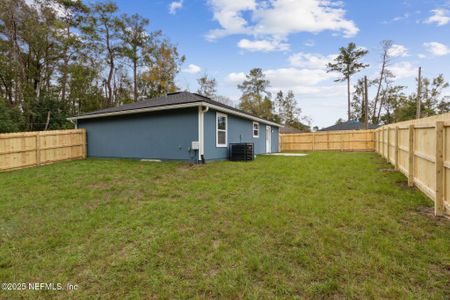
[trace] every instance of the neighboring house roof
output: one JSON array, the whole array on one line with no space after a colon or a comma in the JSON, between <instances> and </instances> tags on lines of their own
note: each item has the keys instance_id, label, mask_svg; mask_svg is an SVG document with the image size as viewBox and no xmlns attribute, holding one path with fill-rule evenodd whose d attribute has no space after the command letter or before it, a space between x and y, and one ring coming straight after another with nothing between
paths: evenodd
<instances>
[{"instance_id":1,"label":"neighboring house roof","mask_svg":"<svg viewBox=\"0 0 450 300\"><path fill-rule=\"evenodd\" d=\"M103 117L137 113L150 111L165 110L181 108L204 106L217 110L240 116L246 118L276 126L281 127L281 125L258 117L241 110L237 109L196 93L184 92L177 92L173 93L170 93L164 96L154 98L123 105L116 107L112 107L91 112L86 113L75 117L68 118L69 120L73 120Z\"/></svg>"},{"instance_id":2,"label":"neighboring house roof","mask_svg":"<svg viewBox=\"0 0 450 300\"><path fill-rule=\"evenodd\" d=\"M280 129L280 133L283 134L288 134L303 133L308 132L303 130L302 130L285 125L284 127Z\"/></svg>"},{"instance_id":3,"label":"neighboring house roof","mask_svg":"<svg viewBox=\"0 0 450 300\"><path fill-rule=\"evenodd\" d=\"M320 129L320 131L332 131L351 130L364 130L365 128L365 124L361 122L357 121L349 121L337 124L336 124L332 126ZM379 127L379 125L372 124L368 124L368 129L375 129Z\"/></svg>"}]
</instances>

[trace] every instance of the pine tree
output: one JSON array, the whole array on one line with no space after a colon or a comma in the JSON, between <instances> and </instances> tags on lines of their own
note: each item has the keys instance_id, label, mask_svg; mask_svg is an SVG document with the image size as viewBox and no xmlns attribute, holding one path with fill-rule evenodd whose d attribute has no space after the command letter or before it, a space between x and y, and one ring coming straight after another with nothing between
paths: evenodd
<instances>
[{"instance_id":1,"label":"pine tree","mask_svg":"<svg viewBox=\"0 0 450 300\"><path fill-rule=\"evenodd\" d=\"M351 76L355 74L370 65L359 62L369 51L357 47L355 43L349 43L347 47L341 47L339 50L339 55L335 58L333 62L328 63L327 68L327 72L339 72L342 76L342 77L334 81L338 82L347 81L348 115L348 120L351 120Z\"/></svg>"}]
</instances>

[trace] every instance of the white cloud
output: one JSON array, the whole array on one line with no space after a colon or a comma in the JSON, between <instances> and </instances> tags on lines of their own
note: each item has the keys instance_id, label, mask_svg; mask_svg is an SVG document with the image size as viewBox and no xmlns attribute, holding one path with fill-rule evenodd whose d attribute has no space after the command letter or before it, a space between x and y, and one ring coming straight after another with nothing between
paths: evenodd
<instances>
[{"instance_id":1,"label":"white cloud","mask_svg":"<svg viewBox=\"0 0 450 300\"><path fill-rule=\"evenodd\" d=\"M410 62L398 62L400 63L393 64L389 69L396 77L398 79L406 78L415 76L417 72L417 68L413 66Z\"/></svg>"},{"instance_id":2,"label":"white cloud","mask_svg":"<svg viewBox=\"0 0 450 300\"><path fill-rule=\"evenodd\" d=\"M325 69L327 64L333 60L336 56L337 55L330 55L326 56L319 54L318 54L300 52L290 56L288 59L291 65L295 67L307 68L318 69Z\"/></svg>"},{"instance_id":3,"label":"white cloud","mask_svg":"<svg viewBox=\"0 0 450 300\"><path fill-rule=\"evenodd\" d=\"M256 4L255 0L242 0L238 1L230 0L209 0L209 4L211 5L213 10L214 18L220 25L223 28L210 31L207 37L209 39L214 39L219 38L226 35L242 33L249 32L245 29L247 22L242 15L243 12L248 11L252 11L256 9Z\"/></svg>"},{"instance_id":4,"label":"white cloud","mask_svg":"<svg viewBox=\"0 0 450 300\"><path fill-rule=\"evenodd\" d=\"M327 73L326 70L316 69L300 69L291 67L291 68L268 69L264 72L271 84L276 87L281 87L288 88L294 86L302 85L306 85L310 86L315 85L325 80L334 78L336 74Z\"/></svg>"},{"instance_id":5,"label":"white cloud","mask_svg":"<svg viewBox=\"0 0 450 300\"><path fill-rule=\"evenodd\" d=\"M441 9L435 9L431 11L432 15L426 21L425 19L425 23L430 24L436 23L438 26L442 26L447 24L450 23L450 19L449 12L447 9L439 8Z\"/></svg>"},{"instance_id":6,"label":"white cloud","mask_svg":"<svg viewBox=\"0 0 450 300\"><path fill-rule=\"evenodd\" d=\"M392 57L403 57L408 56L408 50L405 46L397 44L393 44L391 48L389 49L388 54Z\"/></svg>"},{"instance_id":7,"label":"white cloud","mask_svg":"<svg viewBox=\"0 0 450 300\"><path fill-rule=\"evenodd\" d=\"M201 67L198 66L194 64L189 64L188 67L182 70L183 72L188 73L195 74L200 72L201 71Z\"/></svg>"},{"instance_id":8,"label":"white cloud","mask_svg":"<svg viewBox=\"0 0 450 300\"><path fill-rule=\"evenodd\" d=\"M286 90L292 90L300 94L316 94L327 93L336 87L328 88L325 86L320 86L318 85L324 81L336 78L335 74L327 73L326 70L316 69L298 68L291 67L287 68L270 69L263 71L266 77L271 82L271 91ZM231 73L226 77L226 82L230 84L236 85L242 82L246 78L246 74L243 72L237 72Z\"/></svg>"},{"instance_id":9,"label":"white cloud","mask_svg":"<svg viewBox=\"0 0 450 300\"><path fill-rule=\"evenodd\" d=\"M281 51L285 51L289 50L289 44L282 42L278 40L253 40L253 41L246 39L242 39L237 43L238 47L252 52L260 51L264 52Z\"/></svg>"},{"instance_id":10,"label":"white cloud","mask_svg":"<svg viewBox=\"0 0 450 300\"><path fill-rule=\"evenodd\" d=\"M333 5L330 1L316 0L299 0L295 1L289 0L275 0L271 8L257 10L254 15L255 19L258 20L255 32L263 34L284 35L297 32L310 32L317 33L325 30L329 30L343 32L344 36L351 37L355 35L359 30L352 21L345 19L345 11L342 7L342 3L336 2Z\"/></svg>"},{"instance_id":11,"label":"white cloud","mask_svg":"<svg viewBox=\"0 0 450 300\"><path fill-rule=\"evenodd\" d=\"M342 2L333 2L325 0L274 0L270 2L265 1L258 3L254 0L208 0L214 12L214 19L220 24L221 28L210 31L206 38L214 39L233 34L246 34L260 36L270 36L274 38L282 39L292 33L303 32L317 33L325 30L329 30L342 33L346 37L353 37L359 30L354 22L345 18L345 11L342 7ZM245 18L243 13L249 13L251 17Z\"/></svg>"},{"instance_id":12,"label":"white cloud","mask_svg":"<svg viewBox=\"0 0 450 300\"><path fill-rule=\"evenodd\" d=\"M183 0L179 0L181 1L174 1L170 3L169 8L169 13L173 15L175 15L177 11L178 10L182 8L183 6Z\"/></svg>"},{"instance_id":13,"label":"white cloud","mask_svg":"<svg viewBox=\"0 0 450 300\"><path fill-rule=\"evenodd\" d=\"M450 54L450 48L447 46L441 43L437 42L429 42L423 44L426 50L430 53L435 56L444 56Z\"/></svg>"},{"instance_id":14,"label":"white cloud","mask_svg":"<svg viewBox=\"0 0 450 300\"><path fill-rule=\"evenodd\" d=\"M246 74L243 72L233 72L229 74L228 74L225 79L227 83L234 84L238 84L245 80L246 78Z\"/></svg>"}]
</instances>

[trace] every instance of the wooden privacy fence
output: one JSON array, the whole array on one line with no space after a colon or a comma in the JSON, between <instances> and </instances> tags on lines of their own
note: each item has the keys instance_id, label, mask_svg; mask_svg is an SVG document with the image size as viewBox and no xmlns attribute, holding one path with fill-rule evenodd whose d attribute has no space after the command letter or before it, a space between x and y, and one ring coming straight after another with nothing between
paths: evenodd
<instances>
[{"instance_id":1,"label":"wooden privacy fence","mask_svg":"<svg viewBox=\"0 0 450 300\"><path fill-rule=\"evenodd\" d=\"M86 133L85 129L76 129L74 130L59 130L51 131L29 132L0 134L0 171L9 170L42 165L64 160L69 160L86 158Z\"/></svg>"},{"instance_id":2,"label":"wooden privacy fence","mask_svg":"<svg viewBox=\"0 0 450 300\"><path fill-rule=\"evenodd\" d=\"M437 116L404 122L387 125L380 128L375 131L376 146L376 152L382 155L400 171L408 177L408 182L409 186L416 186L435 202L435 215L450 214L450 114L443 114Z\"/></svg>"},{"instance_id":3,"label":"wooden privacy fence","mask_svg":"<svg viewBox=\"0 0 450 300\"><path fill-rule=\"evenodd\" d=\"M327 131L310 133L284 134L280 135L280 141L281 151L325 151L329 150L336 151L374 151L375 142L374 135L375 130L355 130L351 131Z\"/></svg>"}]
</instances>

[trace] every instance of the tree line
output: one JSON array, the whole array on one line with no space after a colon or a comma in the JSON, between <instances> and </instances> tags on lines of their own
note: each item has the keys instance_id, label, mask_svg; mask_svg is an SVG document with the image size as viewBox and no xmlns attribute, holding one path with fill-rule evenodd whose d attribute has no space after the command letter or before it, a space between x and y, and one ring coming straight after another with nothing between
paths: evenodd
<instances>
[{"instance_id":1,"label":"tree line","mask_svg":"<svg viewBox=\"0 0 450 300\"><path fill-rule=\"evenodd\" d=\"M301 130L306 131L310 131L310 120L306 117L301 117L301 112L294 94L292 90L285 92L281 90L277 92L274 99L270 89L270 81L265 76L261 68L253 68L247 73L244 81L236 87L243 93L237 107L249 113L264 119L272 121ZM215 78L210 77L206 74L197 80L199 86L198 93L211 98L215 100L232 106L232 101L224 96L217 95L216 88L217 83Z\"/></svg>"},{"instance_id":2,"label":"tree line","mask_svg":"<svg viewBox=\"0 0 450 300\"><path fill-rule=\"evenodd\" d=\"M151 31L147 29L150 21L138 14L129 15L121 13L114 2L97 2L87 5L83 1L61 0L35 0L32 5L23 0L2 0L0 4L0 132L4 132L67 128L73 126L66 119L67 117L94 110L136 101L143 97L153 97L176 91L175 77L186 57L179 54L177 47L166 38L160 30Z\"/></svg>"},{"instance_id":3,"label":"tree line","mask_svg":"<svg viewBox=\"0 0 450 300\"><path fill-rule=\"evenodd\" d=\"M348 120L364 121L366 117L364 112L368 112L368 121L374 124L386 124L413 119L417 117L425 117L448 112L450 111L450 106L449 97L442 92L449 86L442 73L438 75L434 78L416 77L416 84L421 87L416 91L406 95L406 86L396 84L395 80L395 76L391 70L393 58L392 52L393 42L389 40L385 40L380 43L380 65L378 73L374 78L369 78L368 83L369 88L373 87L375 91L373 97L368 97L368 106L366 111L364 98L365 96L364 78L358 78L354 87L354 92L352 97L351 88L351 77L369 66L361 61L368 52L368 50L357 47L354 43L349 43L347 47L340 47L338 56L331 62L327 66L328 72L338 72L342 76L335 81L343 81L347 82L347 94ZM417 111L420 111L420 115L417 115ZM416 108L419 104L419 110ZM338 122L342 122L341 118Z\"/></svg>"}]
</instances>

